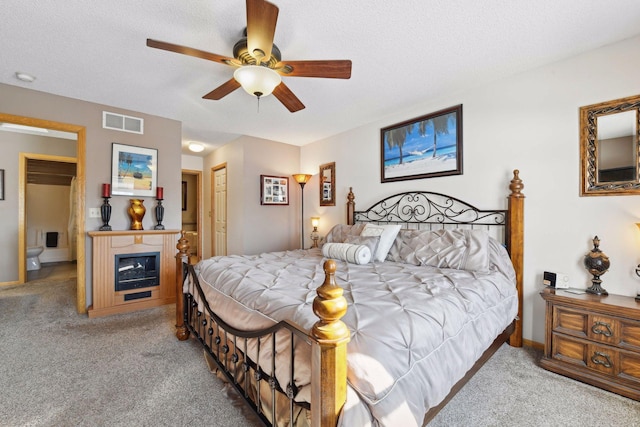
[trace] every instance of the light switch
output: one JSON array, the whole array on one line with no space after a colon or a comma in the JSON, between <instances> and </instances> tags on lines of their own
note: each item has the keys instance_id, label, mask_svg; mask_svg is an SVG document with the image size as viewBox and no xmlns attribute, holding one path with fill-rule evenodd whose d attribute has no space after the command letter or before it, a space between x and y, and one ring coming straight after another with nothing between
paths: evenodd
<instances>
[{"instance_id":1,"label":"light switch","mask_svg":"<svg viewBox=\"0 0 640 427\"><path fill-rule=\"evenodd\" d=\"M101 213L100 208L89 208L89 217L92 218L101 218Z\"/></svg>"}]
</instances>

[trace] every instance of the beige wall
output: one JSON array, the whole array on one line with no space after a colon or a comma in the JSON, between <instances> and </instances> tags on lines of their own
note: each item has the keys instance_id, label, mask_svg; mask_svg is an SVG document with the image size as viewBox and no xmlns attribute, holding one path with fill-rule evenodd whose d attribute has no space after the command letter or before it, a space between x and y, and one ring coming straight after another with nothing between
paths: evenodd
<instances>
[{"instance_id":1,"label":"beige wall","mask_svg":"<svg viewBox=\"0 0 640 427\"><path fill-rule=\"evenodd\" d=\"M181 123L177 121L113 107L78 100L8 85L0 84L0 112L10 114L84 126L86 130L86 210L84 214L86 231L96 230L103 224L99 218L89 218L88 209L102 205L101 192L102 183L110 182L111 170L111 146L113 142L141 147L158 149L158 185L164 187L165 207L165 216L163 222L167 229L179 229L181 224ZM103 110L144 118L144 135L102 129L102 114ZM111 223L114 230L128 229L130 224L126 211L129 197L115 196L110 201L113 208ZM91 304L91 240L86 237L86 251L87 269L86 274L87 304ZM153 227L155 220L151 207L155 206L155 199L146 198L145 203L147 211L142 224L146 230ZM4 156L0 157L0 169L6 169L11 163L18 164L15 155ZM12 188L17 188L17 177L10 176L6 181L8 192ZM17 224L8 226L10 231L17 233ZM0 215L5 215L5 211L0 211Z\"/></svg>"},{"instance_id":2,"label":"beige wall","mask_svg":"<svg viewBox=\"0 0 640 427\"><path fill-rule=\"evenodd\" d=\"M300 153L299 147L251 137L241 137L215 151L205 158L203 169L204 196L203 201L205 222L203 256L208 257L211 253L211 168L224 163L227 165L227 237L227 254L254 254L267 251L294 249L299 247L299 236L300 197L298 184L294 183L291 175L298 172ZM290 203L286 206L270 206L260 205L260 174L289 177L289 191Z\"/></svg>"},{"instance_id":3,"label":"beige wall","mask_svg":"<svg viewBox=\"0 0 640 427\"><path fill-rule=\"evenodd\" d=\"M525 206L524 339L544 342L544 305L539 293L542 288L542 274L545 270L567 273L573 286L584 288L590 285L590 276L582 265L584 255L592 248L592 239L597 234L601 240L601 249L611 258L611 269L602 276L604 288L611 293L633 295L640 290L640 280L633 271L640 260L640 233L635 223L640 221L640 199L636 196L579 197L579 107L639 94L640 36L471 90L463 90L390 115L385 119L303 147L301 153L301 168L316 171L320 163L336 161L337 207L319 207L317 190L317 174L309 185L314 189L313 196L305 199L308 216L321 215L320 233L324 235L333 224L346 221L344 202L349 186L354 188L357 208L365 208L382 196L415 189L429 190L455 195L482 208L506 207L507 189L512 170L518 168L524 181ZM380 183L380 128L458 104L463 104L463 175L388 183Z\"/></svg>"},{"instance_id":4,"label":"beige wall","mask_svg":"<svg viewBox=\"0 0 640 427\"><path fill-rule=\"evenodd\" d=\"M56 138L50 138L37 135L31 135L1 131L0 136L0 169L5 169L5 199L0 202L0 251L3 255L0 259L0 282L13 282L18 280L18 244L19 238L18 221L19 193L18 189L19 177L19 153L25 153L55 155L67 157L76 157L76 141Z\"/></svg>"}]
</instances>

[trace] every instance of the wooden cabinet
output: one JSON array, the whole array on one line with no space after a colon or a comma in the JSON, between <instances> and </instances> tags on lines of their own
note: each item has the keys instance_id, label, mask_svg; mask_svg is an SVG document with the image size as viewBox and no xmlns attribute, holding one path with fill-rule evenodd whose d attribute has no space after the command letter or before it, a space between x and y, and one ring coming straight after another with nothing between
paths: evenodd
<instances>
[{"instance_id":1,"label":"wooden cabinet","mask_svg":"<svg viewBox=\"0 0 640 427\"><path fill-rule=\"evenodd\" d=\"M541 366L549 370L640 401L640 303L632 297L615 295L599 296L588 294L573 294L560 290L546 289L540 294L546 302L546 330L544 355L540 362Z\"/></svg>"},{"instance_id":2,"label":"wooden cabinet","mask_svg":"<svg viewBox=\"0 0 640 427\"><path fill-rule=\"evenodd\" d=\"M175 302L176 296L175 276L176 266L175 257L179 230L164 230L132 231L97 231L88 233L92 238L93 259L92 266L92 305L88 310L89 317L94 317L132 311L168 304ZM142 283L130 289L118 289L116 285L116 277L125 267L118 267L117 262L124 257L134 257L138 256L153 256L154 269L157 273L157 277L152 286Z\"/></svg>"}]
</instances>

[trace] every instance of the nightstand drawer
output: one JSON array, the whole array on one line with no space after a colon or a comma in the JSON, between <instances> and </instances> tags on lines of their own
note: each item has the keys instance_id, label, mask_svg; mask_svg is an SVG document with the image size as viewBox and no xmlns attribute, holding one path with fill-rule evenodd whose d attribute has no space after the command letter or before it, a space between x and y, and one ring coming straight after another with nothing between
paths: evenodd
<instances>
[{"instance_id":1,"label":"nightstand drawer","mask_svg":"<svg viewBox=\"0 0 640 427\"><path fill-rule=\"evenodd\" d=\"M552 341L552 349L551 356L553 359L579 367L592 369L608 376L635 383L637 387L640 386L640 354L629 352L605 345L599 345L589 341L554 333Z\"/></svg>"},{"instance_id":2,"label":"nightstand drawer","mask_svg":"<svg viewBox=\"0 0 640 427\"><path fill-rule=\"evenodd\" d=\"M616 344L620 341L619 324L619 320L613 317L593 314L595 315L589 315L588 322L588 335L589 339L600 342L612 344Z\"/></svg>"},{"instance_id":3,"label":"nightstand drawer","mask_svg":"<svg viewBox=\"0 0 640 427\"><path fill-rule=\"evenodd\" d=\"M593 345L588 346L588 367L601 373L612 376L621 381L629 382L636 387L640 387L640 355L635 353L628 352L607 346Z\"/></svg>"},{"instance_id":4,"label":"nightstand drawer","mask_svg":"<svg viewBox=\"0 0 640 427\"><path fill-rule=\"evenodd\" d=\"M636 351L640 351L640 322L625 319L625 320L620 321L620 336L621 334L620 346L632 350Z\"/></svg>"},{"instance_id":5,"label":"nightstand drawer","mask_svg":"<svg viewBox=\"0 0 640 427\"><path fill-rule=\"evenodd\" d=\"M553 333L551 353L551 358L574 365L585 367L588 365L588 350L589 342L582 340L572 338L563 334Z\"/></svg>"},{"instance_id":6,"label":"nightstand drawer","mask_svg":"<svg viewBox=\"0 0 640 427\"><path fill-rule=\"evenodd\" d=\"M553 306L553 318L552 329L553 331L586 338L588 335L588 321L589 314L586 312L567 308L560 306Z\"/></svg>"},{"instance_id":7,"label":"nightstand drawer","mask_svg":"<svg viewBox=\"0 0 640 427\"><path fill-rule=\"evenodd\" d=\"M640 350L640 322L627 319L622 319L612 316L603 315L580 310L573 309L561 306L553 306L553 316L552 331L608 344L616 345L633 350Z\"/></svg>"}]
</instances>

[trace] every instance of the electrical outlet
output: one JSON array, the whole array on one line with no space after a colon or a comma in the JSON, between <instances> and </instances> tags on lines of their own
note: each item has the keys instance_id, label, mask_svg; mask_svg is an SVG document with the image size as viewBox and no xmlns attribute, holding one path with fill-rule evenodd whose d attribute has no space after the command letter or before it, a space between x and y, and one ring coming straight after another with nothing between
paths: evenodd
<instances>
[{"instance_id":1,"label":"electrical outlet","mask_svg":"<svg viewBox=\"0 0 640 427\"><path fill-rule=\"evenodd\" d=\"M89 211L89 217L92 218L101 218L101 213L100 208L90 208Z\"/></svg>"}]
</instances>

